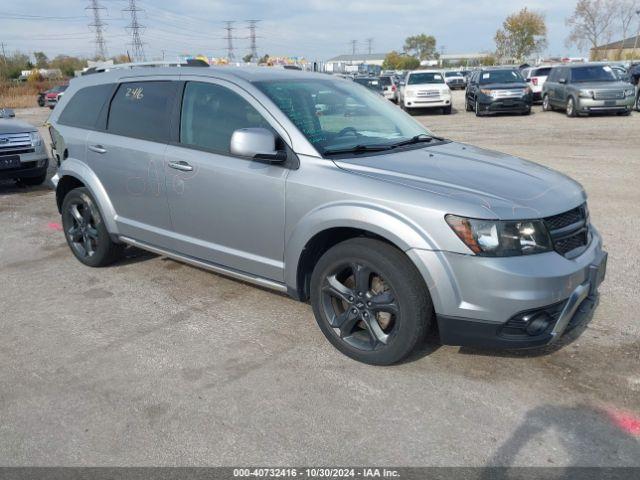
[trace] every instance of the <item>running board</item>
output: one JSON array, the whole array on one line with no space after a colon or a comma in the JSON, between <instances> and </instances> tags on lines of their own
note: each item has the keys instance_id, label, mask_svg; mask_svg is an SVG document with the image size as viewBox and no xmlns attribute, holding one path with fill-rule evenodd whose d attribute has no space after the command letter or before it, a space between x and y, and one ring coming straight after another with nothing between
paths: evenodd
<instances>
[{"instance_id":1,"label":"running board","mask_svg":"<svg viewBox=\"0 0 640 480\"><path fill-rule=\"evenodd\" d=\"M286 285L261 277L255 276L217 265L169 251L123 236L118 236L119 240L129 245L184 263L216 273L267 288L286 293L287 289Z\"/></svg>"}]
</instances>

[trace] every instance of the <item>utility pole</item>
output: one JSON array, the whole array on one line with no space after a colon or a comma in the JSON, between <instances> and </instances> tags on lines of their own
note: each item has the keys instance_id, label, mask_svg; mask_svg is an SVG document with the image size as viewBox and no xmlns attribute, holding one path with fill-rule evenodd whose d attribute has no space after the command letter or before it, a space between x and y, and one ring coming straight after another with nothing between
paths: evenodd
<instances>
[{"instance_id":1,"label":"utility pole","mask_svg":"<svg viewBox=\"0 0 640 480\"><path fill-rule=\"evenodd\" d=\"M140 34L140 30L144 29L144 26L139 23L138 18L138 13L143 11L137 7L136 0L128 0L128 8L123 9L123 12L129 12L131 20L129 24L125 29L131 33L132 38L132 42L131 42L133 58L134 62L146 61L146 58L142 40Z\"/></svg>"},{"instance_id":2,"label":"utility pole","mask_svg":"<svg viewBox=\"0 0 640 480\"><path fill-rule=\"evenodd\" d=\"M372 50L373 38L368 38L367 40L366 38L368 54L372 54Z\"/></svg>"},{"instance_id":3,"label":"utility pole","mask_svg":"<svg viewBox=\"0 0 640 480\"><path fill-rule=\"evenodd\" d=\"M256 26L259 20L247 20L250 36L250 43L251 57L252 61L257 61L258 57L256 39Z\"/></svg>"},{"instance_id":4,"label":"utility pole","mask_svg":"<svg viewBox=\"0 0 640 480\"><path fill-rule=\"evenodd\" d=\"M99 4L98 0L90 0L90 5L84 9L93 11L93 22L89 24L89 27L94 29L95 33L95 38L94 42L96 46L96 59L106 60L107 56L106 42L104 38L103 32L106 25L102 20L101 15L101 11L106 9Z\"/></svg>"},{"instance_id":5,"label":"utility pole","mask_svg":"<svg viewBox=\"0 0 640 480\"><path fill-rule=\"evenodd\" d=\"M230 63L235 59L233 43L233 32L234 28L233 25L234 21L225 21L225 26L224 28L227 32L226 36L227 44L227 58Z\"/></svg>"}]
</instances>

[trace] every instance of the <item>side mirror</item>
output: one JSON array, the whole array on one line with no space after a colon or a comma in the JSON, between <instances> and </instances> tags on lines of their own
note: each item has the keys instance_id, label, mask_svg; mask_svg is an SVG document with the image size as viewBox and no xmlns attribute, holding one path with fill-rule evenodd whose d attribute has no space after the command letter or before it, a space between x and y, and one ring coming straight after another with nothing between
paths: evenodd
<instances>
[{"instance_id":1,"label":"side mirror","mask_svg":"<svg viewBox=\"0 0 640 480\"><path fill-rule=\"evenodd\" d=\"M276 150L276 138L274 133L264 128L242 128L234 131L230 141L230 152L235 155L257 159L268 160L275 163L284 162L287 157L286 152Z\"/></svg>"}]
</instances>

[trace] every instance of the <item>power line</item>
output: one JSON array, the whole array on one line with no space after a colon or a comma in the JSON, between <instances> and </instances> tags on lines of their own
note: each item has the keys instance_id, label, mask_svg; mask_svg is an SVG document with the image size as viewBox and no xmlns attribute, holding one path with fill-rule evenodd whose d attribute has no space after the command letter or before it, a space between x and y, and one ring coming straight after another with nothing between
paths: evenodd
<instances>
[{"instance_id":1,"label":"power line","mask_svg":"<svg viewBox=\"0 0 640 480\"><path fill-rule=\"evenodd\" d=\"M256 62L258 58L256 40L256 25L260 20L247 20L249 30L250 34L250 38L251 60Z\"/></svg>"},{"instance_id":2,"label":"power line","mask_svg":"<svg viewBox=\"0 0 640 480\"><path fill-rule=\"evenodd\" d=\"M230 62L234 60L235 56L233 50L234 50L233 43L233 35L232 35L234 27L233 26L234 21L225 21L225 26L224 28L227 32L226 36L227 44L227 57Z\"/></svg>"},{"instance_id":3,"label":"power line","mask_svg":"<svg viewBox=\"0 0 640 480\"><path fill-rule=\"evenodd\" d=\"M106 9L98 3L98 0L90 0L90 5L84 9L93 11L93 23L89 23L89 27L94 29L95 33L96 58L107 59L107 53L106 42L104 38L103 31L106 25L102 20L101 15L101 11Z\"/></svg>"},{"instance_id":4,"label":"power line","mask_svg":"<svg viewBox=\"0 0 640 480\"><path fill-rule=\"evenodd\" d=\"M129 12L131 19L131 21L126 28L127 31L130 31L132 40L131 44L132 50L132 56L134 61L138 62L146 60L143 44L140 34L140 30L144 30L144 26L139 23L138 18L138 13L143 11L137 7L136 0L129 0L128 4L128 8L123 9L123 12Z\"/></svg>"}]
</instances>

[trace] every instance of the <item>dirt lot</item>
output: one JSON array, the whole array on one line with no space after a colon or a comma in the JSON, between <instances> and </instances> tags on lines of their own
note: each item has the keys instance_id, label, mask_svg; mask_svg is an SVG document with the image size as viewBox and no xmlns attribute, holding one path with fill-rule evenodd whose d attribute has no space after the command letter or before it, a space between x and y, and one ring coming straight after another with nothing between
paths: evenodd
<instances>
[{"instance_id":1,"label":"dirt lot","mask_svg":"<svg viewBox=\"0 0 640 480\"><path fill-rule=\"evenodd\" d=\"M611 258L600 306L588 327L564 339L557 349L515 354L443 347L432 341L410 362L388 369L357 364L333 350L317 328L309 306L270 292L151 255L136 254L109 269L88 269L72 258L60 230L53 192L46 188L24 189L5 183L0 186L0 465L363 465L631 465L640 466L640 236L640 187L640 116L567 119L562 113L542 113L537 106L531 116L479 118L460 110L450 116L426 115L417 117L439 135L526 157L566 173L580 181L589 193L592 218L602 233ZM44 110L17 113L37 125L47 115ZM460 92L455 94L456 107L462 105Z\"/></svg>"}]
</instances>

